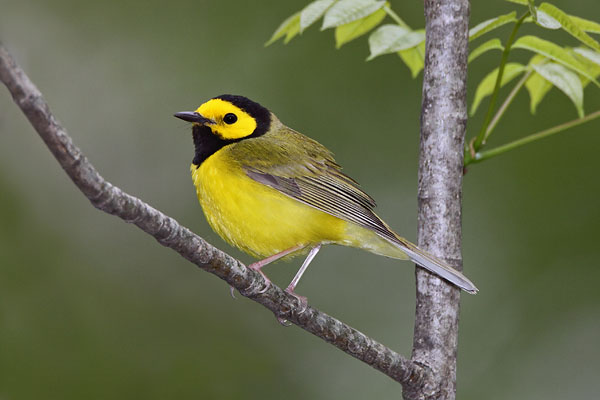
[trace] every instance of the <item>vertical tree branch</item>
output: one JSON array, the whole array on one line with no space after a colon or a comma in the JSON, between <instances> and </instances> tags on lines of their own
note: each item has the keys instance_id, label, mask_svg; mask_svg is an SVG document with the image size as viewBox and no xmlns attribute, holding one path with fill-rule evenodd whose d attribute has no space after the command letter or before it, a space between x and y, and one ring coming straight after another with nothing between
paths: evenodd
<instances>
[{"instance_id":1,"label":"vertical tree branch","mask_svg":"<svg viewBox=\"0 0 600 400\"><path fill-rule=\"evenodd\" d=\"M458 270L462 270L461 243L461 215L463 152L467 118L466 97L466 85L469 6L468 0L425 0L426 34L426 50L422 102L418 200L418 244L427 251L445 260ZM404 396L409 399L418 398L454 399L456 390L456 361L460 290L422 269L417 267L417 282L416 314L412 360L431 370L431 378L419 392L405 392Z\"/></svg>"}]
</instances>

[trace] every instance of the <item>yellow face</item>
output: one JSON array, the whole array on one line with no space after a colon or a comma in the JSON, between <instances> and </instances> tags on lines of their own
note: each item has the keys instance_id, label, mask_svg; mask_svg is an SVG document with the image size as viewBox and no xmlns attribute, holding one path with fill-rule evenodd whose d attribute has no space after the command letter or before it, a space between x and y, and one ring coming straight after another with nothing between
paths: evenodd
<instances>
[{"instance_id":1,"label":"yellow face","mask_svg":"<svg viewBox=\"0 0 600 400\"><path fill-rule=\"evenodd\" d=\"M212 131L224 139L239 139L251 135L257 127L257 123L255 119L242 109L227 101L217 98L208 101L200 106L196 111L204 117L214 121L214 124L208 124Z\"/></svg>"}]
</instances>

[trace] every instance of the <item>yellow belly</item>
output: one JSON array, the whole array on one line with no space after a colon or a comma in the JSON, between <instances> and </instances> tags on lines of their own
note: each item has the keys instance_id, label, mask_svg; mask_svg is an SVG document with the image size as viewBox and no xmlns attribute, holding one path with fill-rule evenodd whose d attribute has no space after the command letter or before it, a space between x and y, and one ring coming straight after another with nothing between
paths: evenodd
<instances>
[{"instance_id":1,"label":"yellow belly","mask_svg":"<svg viewBox=\"0 0 600 400\"><path fill-rule=\"evenodd\" d=\"M311 207L282 194L274 189L257 182L248 177L239 165L227 161L227 152L219 151L205 160L199 168L191 166L192 176L200 203L211 227L227 242L256 257L266 257L298 245L310 246L319 243L330 243L349 244L345 238L349 223Z\"/></svg>"}]
</instances>

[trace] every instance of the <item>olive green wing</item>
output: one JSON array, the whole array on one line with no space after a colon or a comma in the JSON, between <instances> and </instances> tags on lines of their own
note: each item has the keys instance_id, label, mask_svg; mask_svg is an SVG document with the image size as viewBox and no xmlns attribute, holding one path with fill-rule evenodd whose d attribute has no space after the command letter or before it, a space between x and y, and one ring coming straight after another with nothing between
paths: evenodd
<instances>
[{"instance_id":1,"label":"olive green wing","mask_svg":"<svg viewBox=\"0 0 600 400\"><path fill-rule=\"evenodd\" d=\"M232 150L236 153L232 155L240 164L250 178L267 186L271 187L288 196L331 215L375 231L382 236L398 243L398 237L374 214L375 201L359 187L358 183L343 173L340 166L336 163L331 152L317 142L288 128L282 128L275 138L272 134L239 142Z\"/></svg>"},{"instance_id":2,"label":"olive green wing","mask_svg":"<svg viewBox=\"0 0 600 400\"><path fill-rule=\"evenodd\" d=\"M461 273L442 261L422 250L413 244L395 234L373 211L375 203L371 197L359 188L358 183L341 172L341 167L335 163L332 153L317 142L288 128L281 128L274 137L270 133L260 137L241 141L231 146L232 159L237 161L250 178L260 183L273 188L290 197L331 215L369 229L398 246L412 261L444 278L471 293L476 293L477 289L473 283Z\"/></svg>"}]
</instances>

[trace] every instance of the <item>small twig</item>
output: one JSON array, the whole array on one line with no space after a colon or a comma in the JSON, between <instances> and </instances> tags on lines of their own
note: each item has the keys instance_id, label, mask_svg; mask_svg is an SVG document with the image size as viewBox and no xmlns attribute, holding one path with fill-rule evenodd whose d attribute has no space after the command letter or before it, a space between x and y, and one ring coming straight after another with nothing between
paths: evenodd
<instances>
[{"instance_id":1,"label":"small twig","mask_svg":"<svg viewBox=\"0 0 600 400\"><path fill-rule=\"evenodd\" d=\"M599 110L584 117L573 120L567 122L547 129L530 135L490 150L485 151L478 153L477 152L473 158L470 158L468 162L465 162L465 166L471 164L480 162L499 155L527 144L564 131L568 129L593 120L600 117L600 110Z\"/></svg>"},{"instance_id":2,"label":"small twig","mask_svg":"<svg viewBox=\"0 0 600 400\"><path fill-rule=\"evenodd\" d=\"M488 135L486 135L492 116L501 85L504 71L512 45L515 41L516 35L520 27L526 18L526 17L530 15L529 11L528 11L518 19L508 40L503 51L495 85L484 121L480 131L473 144L475 151L479 150Z\"/></svg>"},{"instance_id":3,"label":"small twig","mask_svg":"<svg viewBox=\"0 0 600 400\"><path fill-rule=\"evenodd\" d=\"M503 103L494 116L485 133L483 143L482 141L482 146L486 144L487 139L499 121L522 87L532 74L532 70L528 70L513 88ZM464 166L470 165L477 156L477 152L475 148L475 142L478 137L473 137L468 141L468 145L465 150L464 159Z\"/></svg>"},{"instance_id":4,"label":"small twig","mask_svg":"<svg viewBox=\"0 0 600 400\"><path fill-rule=\"evenodd\" d=\"M383 8L386 13L400 26L404 28L410 29L409 25L400 18L397 13L394 12L389 6L385 5Z\"/></svg>"},{"instance_id":5,"label":"small twig","mask_svg":"<svg viewBox=\"0 0 600 400\"><path fill-rule=\"evenodd\" d=\"M21 109L70 178L96 208L134 224L155 238L159 243L176 251L182 256L204 270L214 274L239 290L241 294L263 305L279 317L291 322L387 375L402 384L405 390L421 387L429 377L429 371L346 324L310 306L304 310L298 303L298 299L272 284L262 293L266 283L262 275L245 267L241 262L214 247L176 221L105 180L75 145L66 131L54 117L42 95L0 42L0 78L12 95L15 102Z\"/></svg>"},{"instance_id":6,"label":"small twig","mask_svg":"<svg viewBox=\"0 0 600 400\"><path fill-rule=\"evenodd\" d=\"M504 114L508 107L512 102L520 90L532 74L533 70L529 69L517 83L513 88L507 97L494 116L487 129L485 133L484 138L482 144L485 144L487 140L491 133L498 123L500 119Z\"/></svg>"}]
</instances>

